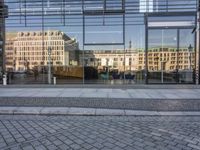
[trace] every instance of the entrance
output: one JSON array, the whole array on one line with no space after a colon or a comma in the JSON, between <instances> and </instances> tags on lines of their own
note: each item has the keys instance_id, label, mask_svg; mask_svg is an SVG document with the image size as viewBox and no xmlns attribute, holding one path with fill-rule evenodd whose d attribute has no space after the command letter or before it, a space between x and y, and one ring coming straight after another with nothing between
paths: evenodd
<instances>
[{"instance_id":1,"label":"entrance","mask_svg":"<svg viewBox=\"0 0 200 150\"><path fill-rule=\"evenodd\" d=\"M148 52L147 50L148 58L148 82L151 83L194 83L195 75L194 76L195 70L195 61L194 38L194 34L192 34L192 29L168 29L165 28L161 29L150 29L148 32L149 37L148 38Z\"/></svg>"}]
</instances>

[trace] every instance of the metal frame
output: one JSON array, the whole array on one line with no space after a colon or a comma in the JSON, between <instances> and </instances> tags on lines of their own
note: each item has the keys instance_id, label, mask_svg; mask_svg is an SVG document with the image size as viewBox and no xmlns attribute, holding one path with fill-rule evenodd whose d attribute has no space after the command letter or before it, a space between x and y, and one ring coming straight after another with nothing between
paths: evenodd
<instances>
[{"instance_id":1,"label":"metal frame","mask_svg":"<svg viewBox=\"0 0 200 150\"><path fill-rule=\"evenodd\" d=\"M153 13L145 15L145 30L146 34L145 47L145 54L146 58L145 56L146 61L145 66L146 69L145 70L146 74L145 75L146 78L145 79L147 85L149 83L148 79L149 81L148 72L148 51L149 39L148 41L149 35L149 30L152 30L167 29L165 30L170 29L176 29L177 31L177 51L179 54L180 44L180 29L191 29L196 28L196 25L192 26L180 27L181 26L166 27L168 28L164 27L148 27L148 17L153 17L164 16L168 16L167 14L171 14L170 15L169 17L174 16L182 16L182 14L180 13L166 13L166 14L160 13ZM195 59L196 60L196 53L197 52L196 47L196 34L195 32L194 38L194 42L193 44L195 45L194 49L195 47ZM188 12L190 13L185 12L184 15L185 16L189 16L196 14L193 12ZM178 63L179 61L179 57L177 57L177 65L176 65L178 69L179 63ZM195 22L197 22L197 16L195 15ZM195 63L194 67L195 66L197 66L196 65L196 61L195 60ZM169 83L163 83L166 84L171 84ZM150 83L153 84L157 84L155 83ZM196 71L196 67L194 68ZM195 84L195 83L196 82L192 83ZM161 84L163 84L162 82Z\"/></svg>"},{"instance_id":2,"label":"metal frame","mask_svg":"<svg viewBox=\"0 0 200 150\"><path fill-rule=\"evenodd\" d=\"M102 10L86 10L84 9L85 5L85 0L82 0L83 3L81 4L83 5L82 9L83 13L82 12L83 18L83 45L86 46L93 46L97 45L96 46L106 45L110 46L108 45L125 45L125 0L121 0L122 4L122 9L120 10L107 10L106 5L106 0L104 0L104 9ZM86 35L86 28L85 30L86 25L85 20L86 20L86 16L103 16L104 18L104 15L109 16L118 15L122 15L123 22L122 25L122 31L123 37L122 42L118 43L97 43L99 42L95 43L87 43L85 39L87 38ZM105 26L105 21L104 24L101 26Z\"/></svg>"},{"instance_id":3,"label":"metal frame","mask_svg":"<svg viewBox=\"0 0 200 150\"><path fill-rule=\"evenodd\" d=\"M149 77L148 72L148 13L146 13L145 16L144 20L145 18L145 61L146 59L145 64L145 83L148 84L148 75Z\"/></svg>"},{"instance_id":4,"label":"metal frame","mask_svg":"<svg viewBox=\"0 0 200 150\"><path fill-rule=\"evenodd\" d=\"M197 11L196 18L197 16L196 20L197 18L196 23L196 28L199 27L198 31L196 33L196 38L195 36L196 42L197 54L198 54L196 58L196 63L198 63L198 66L195 66L199 68L198 69L196 72L197 77L196 80L196 84L200 84L200 19L199 21L200 17L200 1L198 0L197 5Z\"/></svg>"},{"instance_id":5,"label":"metal frame","mask_svg":"<svg viewBox=\"0 0 200 150\"><path fill-rule=\"evenodd\" d=\"M124 48L124 63L123 61L124 69L124 80L122 81L125 81L125 52L126 54L125 45L125 0L122 0L122 10L107 10L106 7L106 0L104 0L104 10L102 11L93 11L95 10L89 11L85 11L84 8L84 1L86 0L82 0L83 19L83 51L82 49L83 57L83 84L85 83L85 79L84 74L85 69L84 66L85 68L84 54L85 46L107 46L118 45L122 45ZM86 35L85 26L86 26L85 23L85 17L88 16L100 16L98 15L102 16L101 15L105 16L104 15L110 16L117 15L122 15L123 21L122 26L123 42L121 43L86 43L86 37L85 33ZM105 25L104 23L103 26Z\"/></svg>"}]
</instances>

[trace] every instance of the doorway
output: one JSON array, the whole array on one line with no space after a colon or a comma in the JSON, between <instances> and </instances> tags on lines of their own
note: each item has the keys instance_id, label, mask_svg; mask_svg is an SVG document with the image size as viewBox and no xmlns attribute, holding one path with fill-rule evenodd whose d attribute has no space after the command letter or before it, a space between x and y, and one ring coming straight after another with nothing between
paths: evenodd
<instances>
[{"instance_id":1,"label":"doorway","mask_svg":"<svg viewBox=\"0 0 200 150\"><path fill-rule=\"evenodd\" d=\"M192 34L192 29L178 28L155 28L153 29L149 29L148 32L148 46L147 55L148 77L148 83L160 83L164 84L171 83L194 83L195 81L195 59L194 34Z\"/></svg>"}]
</instances>

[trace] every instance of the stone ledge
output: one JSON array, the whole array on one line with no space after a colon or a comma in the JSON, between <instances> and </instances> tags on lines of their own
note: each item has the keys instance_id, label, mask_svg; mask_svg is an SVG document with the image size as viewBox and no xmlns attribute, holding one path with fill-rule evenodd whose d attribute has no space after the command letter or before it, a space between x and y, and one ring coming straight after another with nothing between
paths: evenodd
<instances>
[{"instance_id":1,"label":"stone ledge","mask_svg":"<svg viewBox=\"0 0 200 150\"><path fill-rule=\"evenodd\" d=\"M98 116L141 116L200 116L200 111L144 111L134 110L114 109L108 109L92 108L88 108L68 107L0 107L0 115L75 115L79 116L83 115Z\"/></svg>"}]
</instances>

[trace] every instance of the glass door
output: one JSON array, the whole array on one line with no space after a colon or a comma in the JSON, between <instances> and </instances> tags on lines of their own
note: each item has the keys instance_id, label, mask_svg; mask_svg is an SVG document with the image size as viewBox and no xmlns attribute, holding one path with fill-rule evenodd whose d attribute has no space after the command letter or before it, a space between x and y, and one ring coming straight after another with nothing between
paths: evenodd
<instances>
[{"instance_id":1,"label":"glass door","mask_svg":"<svg viewBox=\"0 0 200 150\"><path fill-rule=\"evenodd\" d=\"M148 79L149 83L176 83L177 81L178 75L177 71L178 59L178 44L177 40L178 38L177 29L150 29L149 31L148 44L148 51L147 53L148 57L147 61L148 69Z\"/></svg>"}]
</instances>

